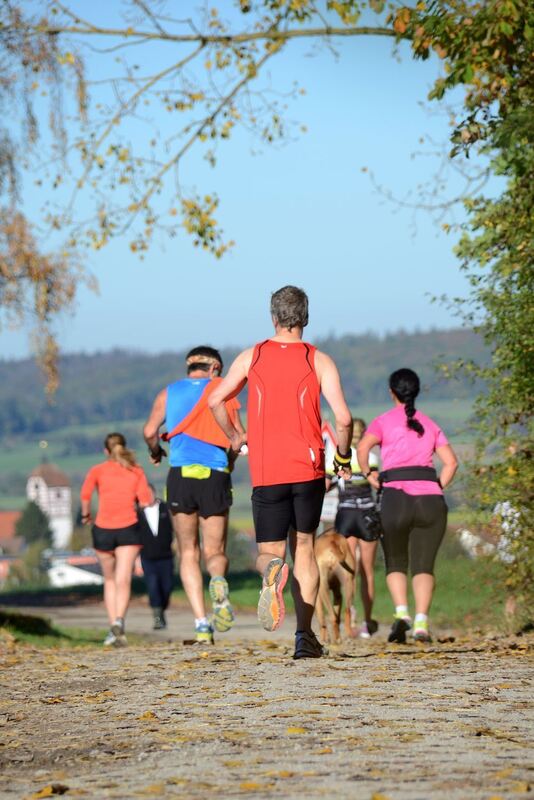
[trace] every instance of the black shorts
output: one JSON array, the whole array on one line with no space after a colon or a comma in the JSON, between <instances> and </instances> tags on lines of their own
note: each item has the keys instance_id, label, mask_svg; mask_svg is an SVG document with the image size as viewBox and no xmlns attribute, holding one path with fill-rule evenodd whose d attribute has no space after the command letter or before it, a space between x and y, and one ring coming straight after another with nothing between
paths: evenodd
<instances>
[{"instance_id":1,"label":"black shorts","mask_svg":"<svg viewBox=\"0 0 534 800\"><path fill-rule=\"evenodd\" d=\"M109 529L103 528L93 525L92 532L93 546L95 550L104 551L112 551L119 547L129 545L141 545L141 534L140 530L136 524L130 526L116 529Z\"/></svg>"},{"instance_id":2,"label":"black shorts","mask_svg":"<svg viewBox=\"0 0 534 800\"><path fill-rule=\"evenodd\" d=\"M386 573L396 572L407 573L409 565L412 576L423 573L433 574L435 559L446 530L448 509L443 495L409 495L401 490L386 487L383 491L381 506L381 515L383 530L382 544L386 563Z\"/></svg>"},{"instance_id":3,"label":"black shorts","mask_svg":"<svg viewBox=\"0 0 534 800\"><path fill-rule=\"evenodd\" d=\"M300 532L313 534L319 525L325 490L325 482L324 477L306 482L281 484L255 487L252 493L252 509L257 542L264 542L285 541L290 527Z\"/></svg>"},{"instance_id":4,"label":"black shorts","mask_svg":"<svg viewBox=\"0 0 534 800\"><path fill-rule=\"evenodd\" d=\"M232 487L230 473L212 470L208 478L200 478L183 477L181 467L171 467L167 479L167 503L172 513L197 513L204 518L225 514L232 504Z\"/></svg>"},{"instance_id":5,"label":"black shorts","mask_svg":"<svg viewBox=\"0 0 534 800\"><path fill-rule=\"evenodd\" d=\"M367 526L365 521L365 517L368 512L357 508L339 508L335 520L334 526L336 531L347 538L352 537L361 538L365 539L367 535Z\"/></svg>"}]
</instances>

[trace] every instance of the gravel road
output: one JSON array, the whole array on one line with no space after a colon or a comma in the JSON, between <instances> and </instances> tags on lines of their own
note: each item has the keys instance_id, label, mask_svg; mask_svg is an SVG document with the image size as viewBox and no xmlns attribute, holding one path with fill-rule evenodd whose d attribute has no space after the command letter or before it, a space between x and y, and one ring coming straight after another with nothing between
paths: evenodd
<instances>
[{"instance_id":1,"label":"gravel road","mask_svg":"<svg viewBox=\"0 0 534 800\"><path fill-rule=\"evenodd\" d=\"M148 640L145 644L105 652L102 648L42 649L19 645L6 634L0 640L0 797L31 798L54 796L104 798L165 797L190 798L354 798L364 800L484 800L529 797L534 776L532 762L532 636L457 638L432 645L387 645L383 633L369 642L350 641L331 649L328 658L293 662L290 627L270 638L254 625L253 615L243 615L230 638L221 636L214 647L187 646L177 635L189 630L189 615L175 611L172 634ZM73 625L95 614L95 609L70 611ZM133 611L130 621L134 628L149 626L146 608L138 619Z\"/></svg>"}]
</instances>

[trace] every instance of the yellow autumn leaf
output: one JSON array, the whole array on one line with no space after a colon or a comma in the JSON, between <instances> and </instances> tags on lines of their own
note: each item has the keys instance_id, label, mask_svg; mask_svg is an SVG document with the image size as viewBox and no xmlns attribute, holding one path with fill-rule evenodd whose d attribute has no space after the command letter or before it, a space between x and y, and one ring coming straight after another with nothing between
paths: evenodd
<instances>
[{"instance_id":1,"label":"yellow autumn leaf","mask_svg":"<svg viewBox=\"0 0 534 800\"><path fill-rule=\"evenodd\" d=\"M55 783L47 785L40 790L30 795L31 800L39 800L40 798L44 798L51 797L55 795L63 795L68 791L69 787L64 784Z\"/></svg>"},{"instance_id":2,"label":"yellow autumn leaf","mask_svg":"<svg viewBox=\"0 0 534 800\"><path fill-rule=\"evenodd\" d=\"M240 783L239 788L243 791L254 791L263 790L269 788L273 784L262 784L252 781L247 781Z\"/></svg>"},{"instance_id":3,"label":"yellow autumn leaf","mask_svg":"<svg viewBox=\"0 0 534 800\"><path fill-rule=\"evenodd\" d=\"M136 794L147 796L145 795L152 796L154 795L159 796L165 794L166 788L163 783L149 785L137 791Z\"/></svg>"},{"instance_id":4,"label":"yellow autumn leaf","mask_svg":"<svg viewBox=\"0 0 534 800\"><path fill-rule=\"evenodd\" d=\"M388 797L382 794L378 793L373 793L371 800L390 800Z\"/></svg>"},{"instance_id":5,"label":"yellow autumn leaf","mask_svg":"<svg viewBox=\"0 0 534 800\"><path fill-rule=\"evenodd\" d=\"M509 777L513 772L513 768L506 768L494 773L493 777L497 779L501 779Z\"/></svg>"},{"instance_id":6,"label":"yellow autumn leaf","mask_svg":"<svg viewBox=\"0 0 534 800\"><path fill-rule=\"evenodd\" d=\"M303 734L308 732L305 728L301 727L300 727L291 726L286 729L286 733L290 735Z\"/></svg>"},{"instance_id":7,"label":"yellow autumn leaf","mask_svg":"<svg viewBox=\"0 0 534 800\"><path fill-rule=\"evenodd\" d=\"M136 719L141 720L151 720L158 719L156 715L153 711L149 710L148 710Z\"/></svg>"}]
</instances>

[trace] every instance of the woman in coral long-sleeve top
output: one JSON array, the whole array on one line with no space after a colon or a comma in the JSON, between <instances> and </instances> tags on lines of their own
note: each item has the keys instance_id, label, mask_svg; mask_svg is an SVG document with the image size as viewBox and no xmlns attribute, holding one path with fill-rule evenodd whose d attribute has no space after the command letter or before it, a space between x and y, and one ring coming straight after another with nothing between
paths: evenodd
<instances>
[{"instance_id":1,"label":"woman in coral long-sleeve top","mask_svg":"<svg viewBox=\"0 0 534 800\"><path fill-rule=\"evenodd\" d=\"M110 630L104 641L105 646L126 644L124 622L131 591L131 580L135 561L141 549L141 538L137 523L136 501L142 506L151 505L153 498L144 471L136 462L133 452L126 447L126 439L121 433L109 433L105 440L104 449L107 460L90 468L81 489L81 500L82 522L89 525L92 521L90 508L92 495L95 489L98 493L98 510L92 530L94 548L101 565L104 581L104 599L110 623Z\"/></svg>"}]
</instances>

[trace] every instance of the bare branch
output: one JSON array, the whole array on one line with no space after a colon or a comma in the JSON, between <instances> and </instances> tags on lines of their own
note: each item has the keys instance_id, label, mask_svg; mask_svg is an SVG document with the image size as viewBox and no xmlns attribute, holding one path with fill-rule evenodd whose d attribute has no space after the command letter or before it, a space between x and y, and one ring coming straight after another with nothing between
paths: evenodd
<instances>
[{"instance_id":1,"label":"bare branch","mask_svg":"<svg viewBox=\"0 0 534 800\"><path fill-rule=\"evenodd\" d=\"M133 0L134 4L138 6L144 12L148 19L153 23L155 27L164 37L167 33L160 24L158 20L143 0Z\"/></svg>"},{"instance_id":2,"label":"bare branch","mask_svg":"<svg viewBox=\"0 0 534 800\"><path fill-rule=\"evenodd\" d=\"M186 43L218 44L227 45L269 40L282 42L293 39L306 38L370 36L383 36L397 39L408 38L405 34L399 34L392 28L377 26L347 27L333 27L327 26L316 28L309 28L278 30L270 29L232 34L205 34L201 33L185 34L164 33L127 28L108 28L100 27L87 23L87 26L73 25L62 26L41 24L36 26L28 26L28 31L43 34L58 35L64 33L69 34L113 36L130 38L134 37L150 40ZM5 26L4 30L9 30L9 26Z\"/></svg>"},{"instance_id":3,"label":"bare branch","mask_svg":"<svg viewBox=\"0 0 534 800\"><path fill-rule=\"evenodd\" d=\"M247 83L254 79L267 60L275 54L279 50L267 52L254 66L255 70L249 70L245 76L241 79L227 95L223 97L213 112L205 119L200 124L178 152L168 161L163 166L160 170L151 180L151 185L149 189L137 204L139 210L145 207L148 201L160 186L161 180L168 171L179 162L194 143L215 120L220 113L231 101Z\"/></svg>"},{"instance_id":4,"label":"bare branch","mask_svg":"<svg viewBox=\"0 0 534 800\"><path fill-rule=\"evenodd\" d=\"M128 111L134 107L140 96L150 90L150 88L165 77L179 70L196 57L204 47L204 44L200 44L197 48L180 61L161 71L153 76L137 90L133 93L129 99L123 106L120 111L115 114L105 128L93 146L83 173L74 192L69 205L69 210L72 208L78 189L84 183L92 168L95 162L99 148L115 127L117 119L125 115Z\"/></svg>"}]
</instances>

